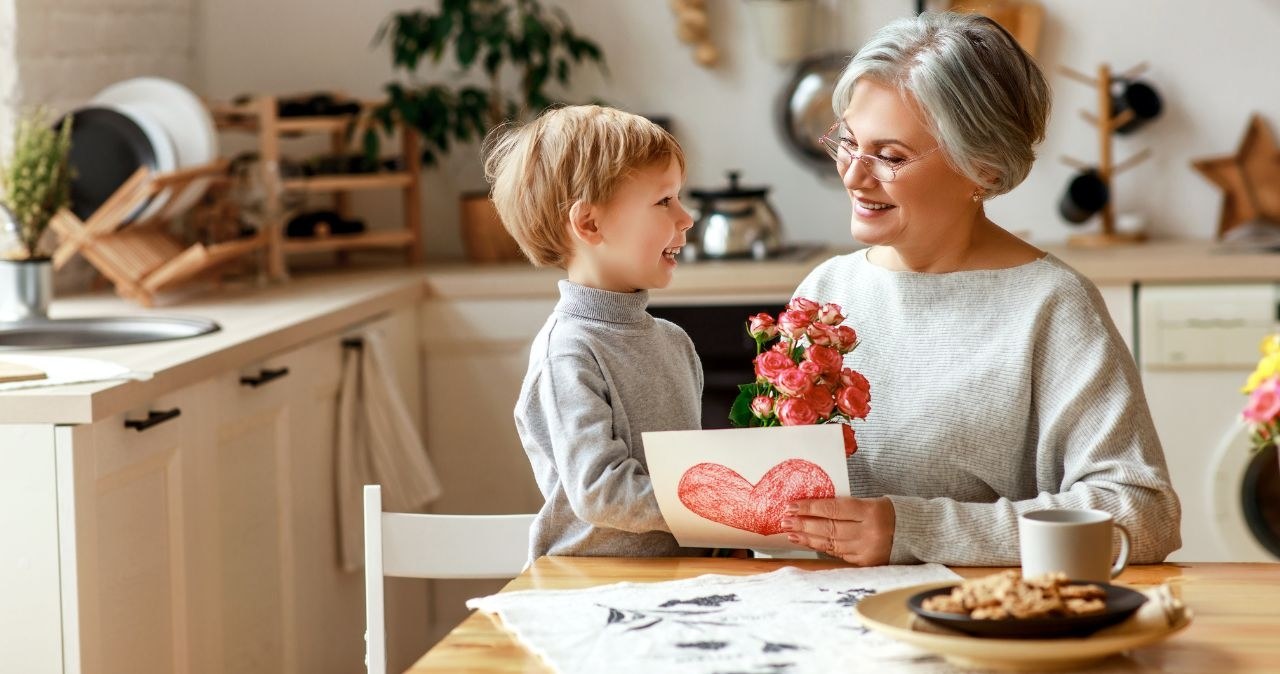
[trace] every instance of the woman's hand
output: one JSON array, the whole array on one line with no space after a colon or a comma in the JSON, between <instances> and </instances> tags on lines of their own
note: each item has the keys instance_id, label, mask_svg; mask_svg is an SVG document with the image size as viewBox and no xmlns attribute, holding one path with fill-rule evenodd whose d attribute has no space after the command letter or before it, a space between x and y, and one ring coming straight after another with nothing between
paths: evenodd
<instances>
[{"instance_id":1,"label":"woman's hand","mask_svg":"<svg viewBox=\"0 0 1280 674\"><path fill-rule=\"evenodd\" d=\"M841 559L856 566L875 566L889 563L893 542L895 523L895 512L891 501L884 497L869 499L842 497L841 498L800 500L789 504L786 515L781 522L783 529L789 532L788 539L792 542Z\"/></svg>"}]
</instances>

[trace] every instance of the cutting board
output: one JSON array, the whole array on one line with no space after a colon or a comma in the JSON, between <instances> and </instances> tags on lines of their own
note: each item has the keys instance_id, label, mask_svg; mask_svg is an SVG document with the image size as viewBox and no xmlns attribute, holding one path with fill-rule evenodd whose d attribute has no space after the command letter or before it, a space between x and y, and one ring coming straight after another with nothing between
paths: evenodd
<instances>
[{"instance_id":1,"label":"cutting board","mask_svg":"<svg viewBox=\"0 0 1280 674\"><path fill-rule=\"evenodd\" d=\"M46 373L38 369L24 365L2 361L0 361L0 383L46 379Z\"/></svg>"}]
</instances>

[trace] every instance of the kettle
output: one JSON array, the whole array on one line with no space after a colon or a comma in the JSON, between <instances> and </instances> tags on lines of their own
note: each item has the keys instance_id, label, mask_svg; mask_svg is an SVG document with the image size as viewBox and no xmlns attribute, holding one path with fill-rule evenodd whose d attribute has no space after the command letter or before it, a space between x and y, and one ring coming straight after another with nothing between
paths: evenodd
<instances>
[{"instance_id":1,"label":"kettle","mask_svg":"<svg viewBox=\"0 0 1280 674\"><path fill-rule=\"evenodd\" d=\"M696 256L711 258L748 257L760 259L779 253L782 248L782 227L778 216L765 198L769 188L739 186L739 171L728 171L728 188L716 189L692 189L690 194L698 203L694 226L687 238L696 247Z\"/></svg>"}]
</instances>

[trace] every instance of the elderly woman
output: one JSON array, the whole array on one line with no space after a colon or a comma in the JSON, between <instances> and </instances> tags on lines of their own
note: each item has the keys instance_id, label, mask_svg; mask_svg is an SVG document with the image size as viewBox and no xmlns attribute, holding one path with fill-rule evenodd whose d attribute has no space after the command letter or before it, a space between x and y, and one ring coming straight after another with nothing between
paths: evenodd
<instances>
[{"instance_id":1,"label":"elderly woman","mask_svg":"<svg viewBox=\"0 0 1280 674\"><path fill-rule=\"evenodd\" d=\"M849 63L833 93L837 120L823 140L852 202L851 236L869 247L822 263L801 283L795 295L840 304L862 342L847 364L865 374L872 386L872 412L858 430L860 450L848 460L853 497L796 502L783 522L792 541L860 565L931 562L959 565L1016 565L1019 559L1018 514L1044 508L1093 508L1108 511L1133 534L1132 562L1158 562L1180 546L1179 509L1134 363L1092 283L1056 258L1020 240L985 216L984 201L1012 190L1026 177L1034 159L1033 147L1044 135L1051 95L1040 68L997 23L977 15L926 13L894 22L877 32Z\"/></svg>"}]
</instances>

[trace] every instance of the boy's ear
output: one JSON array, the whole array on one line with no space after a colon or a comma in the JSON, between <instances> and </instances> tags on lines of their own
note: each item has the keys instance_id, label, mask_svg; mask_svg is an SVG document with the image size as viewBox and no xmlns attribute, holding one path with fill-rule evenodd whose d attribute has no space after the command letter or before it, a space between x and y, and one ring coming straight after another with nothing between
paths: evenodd
<instances>
[{"instance_id":1,"label":"boy's ear","mask_svg":"<svg viewBox=\"0 0 1280 674\"><path fill-rule=\"evenodd\" d=\"M599 209L593 205L582 200L578 200L571 207L569 215L569 223L570 231L574 238L588 245L597 245L602 241L602 237L597 220Z\"/></svg>"}]
</instances>

